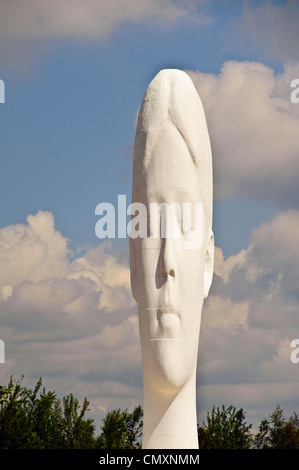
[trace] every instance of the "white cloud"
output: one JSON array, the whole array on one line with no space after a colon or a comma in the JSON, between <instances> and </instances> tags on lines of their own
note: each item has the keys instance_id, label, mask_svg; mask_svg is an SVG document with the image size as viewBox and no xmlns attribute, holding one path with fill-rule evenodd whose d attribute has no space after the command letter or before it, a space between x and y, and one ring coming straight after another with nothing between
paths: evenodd
<instances>
[{"instance_id":1,"label":"white cloud","mask_svg":"<svg viewBox=\"0 0 299 470\"><path fill-rule=\"evenodd\" d=\"M35 216L29 215L27 219L27 225L19 224L10 226L0 229L0 263L1 267L0 276L0 285L8 285L13 286L24 280L35 282L54 276L65 276L67 269L67 258L68 254L67 241L54 227L54 219L51 213L39 211Z\"/></svg>"},{"instance_id":2,"label":"white cloud","mask_svg":"<svg viewBox=\"0 0 299 470\"><path fill-rule=\"evenodd\" d=\"M297 404L295 398L298 388L298 367L291 362L290 357L292 350L290 343L291 339L298 337L299 327L298 263L299 259L297 236L299 232L299 212L292 210L277 214L272 220L262 224L253 231L248 249L225 259L218 247L215 268L215 276L210 295L204 307L200 342L198 367L199 379L198 399L200 410L211 409L213 403L219 406L223 403L241 406L248 412L257 425L259 420L271 412L279 402L288 414L296 410Z\"/></svg>"},{"instance_id":3,"label":"white cloud","mask_svg":"<svg viewBox=\"0 0 299 470\"><path fill-rule=\"evenodd\" d=\"M255 8L250 7L249 3L245 2L242 30L247 32L254 46L260 47L263 42L266 50L269 54L282 60L287 60L290 58L298 58L299 54L297 45L298 43L298 33L299 11L298 2L295 0L287 0L285 5L276 5L270 2Z\"/></svg>"},{"instance_id":4,"label":"white cloud","mask_svg":"<svg viewBox=\"0 0 299 470\"><path fill-rule=\"evenodd\" d=\"M295 269L299 264L299 247L298 243L299 223L299 212L294 210L290 210L279 214L274 219L269 222L266 222L252 232L252 241L255 246L255 255L261 265L270 267L278 272L283 269Z\"/></svg>"},{"instance_id":5,"label":"white cloud","mask_svg":"<svg viewBox=\"0 0 299 470\"><path fill-rule=\"evenodd\" d=\"M0 57L3 63L24 72L32 62L43 58L47 50L52 46L53 42L62 39L80 40L96 42L103 41L111 34L125 25L132 24L164 29L170 27L179 22L193 23L199 26L210 24L212 20L209 16L199 10L199 5L186 0L111 0L107 1L89 0L26 0L26 3L22 0L1 0L0 29Z\"/></svg>"},{"instance_id":6,"label":"white cloud","mask_svg":"<svg viewBox=\"0 0 299 470\"><path fill-rule=\"evenodd\" d=\"M256 196L272 200L281 204L297 205L299 201L297 186L299 175L299 108L290 101L290 75L299 74L299 63L286 64L284 72L276 75L272 69L260 63L247 61L243 62L229 61L224 63L219 75L188 71L202 99L206 113L213 151L215 190L215 198L222 198L236 196Z\"/></svg>"},{"instance_id":7,"label":"white cloud","mask_svg":"<svg viewBox=\"0 0 299 470\"><path fill-rule=\"evenodd\" d=\"M241 325L246 329L247 325L248 302L232 302L230 298L224 298L214 295L209 298L205 307L205 315L203 319L203 324L205 328L215 328L219 327L224 330L228 329L231 330L240 326Z\"/></svg>"},{"instance_id":8,"label":"white cloud","mask_svg":"<svg viewBox=\"0 0 299 470\"><path fill-rule=\"evenodd\" d=\"M0 299L2 315L2 325L9 325L28 339L36 341L42 340L53 341L89 335L93 332L95 320L98 325L98 333L108 321L121 322L123 313L127 311L126 316L134 304L130 289L128 267L119 263L115 257L106 253L104 245L91 249L83 256L72 261L70 259L67 240L55 229L53 214L40 211L36 214L28 216L26 224L13 225L0 229L0 259L1 263L0 282Z\"/></svg>"},{"instance_id":9,"label":"white cloud","mask_svg":"<svg viewBox=\"0 0 299 470\"><path fill-rule=\"evenodd\" d=\"M4 0L1 4L1 15L0 24L1 34L6 36L23 38L52 37L86 37L92 39L102 38L126 22L134 22L139 23L147 20L165 24L174 22L182 19L190 21L200 20L199 16L195 14L195 10L189 2L182 2L178 3L171 0L111 0L107 2L100 2L96 0L87 0L83 2L79 0L54 0L50 2L46 0L29 0L25 3L21 0L14 1Z\"/></svg>"},{"instance_id":10,"label":"white cloud","mask_svg":"<svg viewBox=\"0 0 299 470\"><path fill-rule=\"evenodd\" d=\"M117 255L107 254L104 245L87 250L83 256L73 259L69 256L67 240L56 230L52 213L40 212L27 218L27 223L6 227L0 230L1 271L2 295L0 299L0 337L5 341L7 362L1 380L8 380L10 374L18 376L24 373L28 384L40 376L44 377L46 386L61 395L72 392L89 398L94 412L98 420L108 408L132 407L142 402L142 378L137 309L130 292L129 267L120 262ZM200 413L211 408L211 401L220 406L224 403L243 407L248 413L249 420L263 418L279 402L288 414L295 410L295 396L298 389L298 366L290 361L290 340L298 337L299 327L298 264L299 253L296 236L299 232L299 211L287 211L262 224L253 231L248 249L225 259L220 248L216 248L215 274L211 292L203 311L198 364L198 401Z\"/></svg>"},{"instance_id":11,"label":"white cloud","mask_svg":"<svg viewBox=\"0 0 299 470\"><path fill-rule=\"evenodd\" d=\"M262 53L266 53L268 57L284 61L291 59L298 59L299 53L297 45L298 40L299 6L297 0L286 0L286 2L278 4L270 0L262 2L258 5L252 6L250 1L243 0L243 10L241 18L235 18L231 24L230 31L227 37L228 45L230 49L238 49L250 51L254 51L259 57Z\"/></svg>"},{"instance_id":12,"label":"white cloud","mask_svg":"<svg viewBox=\"0 0 299 470\"><path fill-rule=\"evenodd\" d=\"M137 312L130 288L129 277L129 268L118 261L116 255L106 253L104 244L86 251L84 255L72 260L67 241L55 228L53 214L40 211L34 215L27 216L27 224L13 225L0 229L0 315L1 337L6 343L7 360L12 361L19 373L50 375L59 371L71 377L76 369L76 374L87 375L92 372L107 375L117 375L137 364L139 347Z\"/></svg>"},{"instance_id":13,"label":"white cloud","mask_svg":"<svg viewBox=\"0 0 299 470\"><path fill-rule=\"evenodd\" d=\"M55 390L59 397L74 392L79 399L88 396L96 423L100 427L103 412L112 408L132 408L142 401L141 381L141 357L139 341L137 309L131 293L128 266L118 261L118 256L107 252L105 244L87 250L83 256L74 259L68 248L68 240L55 228L53 213L40 211L33 215L28 216L26 224L13 225L0 229L0 338L4 340L6 349L6 362L0 370L1 381L8 381L11 374L17 377L25 374L25 385L32 386L34 381L42 375L46 388Z\"/></svg>"},{"instance_id":14,"label":"white cloud","mask_svg":"<svg viewBox=\"0 0 299 470\"><path fill-rule=\"evenodd\" d=\"M216 275L220 276L224 283L228 281L231 272L235 267L244 265L247 260L248 250L244 249L235 255L231 255L228 259L224 259L222 249L216 246L215 248L215 252L214 271Z\"/></svg>"}]
</instances>

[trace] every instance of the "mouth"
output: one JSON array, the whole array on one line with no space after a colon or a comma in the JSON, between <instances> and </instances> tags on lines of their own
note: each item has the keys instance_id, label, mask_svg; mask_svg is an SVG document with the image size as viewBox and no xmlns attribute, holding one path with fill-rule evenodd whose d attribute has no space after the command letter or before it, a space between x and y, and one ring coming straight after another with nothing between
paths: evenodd
<instances>
[{"instance_id":1,"label":"mouth","mask_svg":"<svg viewBox=\"0 0 299 470\"><path fill-rule=\"evenodd\" d=\"M157 320L158 328L160 339L174 339L180 337L181 333L180 334L181 328L181 322L180 315L178 310L171 307L164 307L157 310Z\"/></svg>"},{"instance_id":2,"label":"mouth","mask_svg":"<svg viewBox=\"0 0 299 470\"><path fill-rule=\"evenodd\" d=\"M162 307L164 308L159 308L157 312L157 320L160 321L161 317L164 316L168 315L172 315L176 316L180 318L180 315L178 310L172 307Z\"/></svg>"}]
</instances>

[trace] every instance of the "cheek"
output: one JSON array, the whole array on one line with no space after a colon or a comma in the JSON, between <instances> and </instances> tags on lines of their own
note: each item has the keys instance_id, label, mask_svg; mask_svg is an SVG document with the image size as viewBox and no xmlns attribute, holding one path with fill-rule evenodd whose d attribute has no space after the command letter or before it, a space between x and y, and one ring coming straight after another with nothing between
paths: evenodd
<instances>
[{"instance_id":1,"label":"cheek","mask_svg":"<svg viewBox=\"0 0 299 470\"><path fill-rule=\"evenodd\" d=\"M156 284L156 274L160 249L143 249L140 240L130 240L130 263L131 285L133 296L138 304L146 302L146 299L154 296L157 289Z\"/></svg>"},{"instance_id":2,"label":"cheek","mask_svg":"<svg viewBox=\"0 0 299 470\"><path fill-rule=\"evenodd\" d=\"M131 253L131 271L134 270L134 279L139 281L145 279L165 279L163 272L173 270L175 279L188 278L202 280L204 275L204 270L205 258L203 249L188 249L182 248L183 244L175 240L170 250L164 247L162 240L153 241L145 239L141 242L134 242L134 249Z\"/></svg>"},{"instance_id":3,"label":"cheek","mask_svg":"<svg viewBox=\"0 0 299 470\"><path fill-rule=\"evenodd\" d=\"M201 308L203 297L204 271L204 263L203 250L185 250L178 247L173 251L174 255L172 260L168 262L174 271L174 277L170 277L166 278L162 273L165 269L163 257L163 251L160 246L151 247L141 242L136 250L132 251L131 268L131 275L132 291L135 299L141 308L156 308L164 305L160 304L169 299L177 308L184 309L197 309Z\"/></svg>"}]
</instances>

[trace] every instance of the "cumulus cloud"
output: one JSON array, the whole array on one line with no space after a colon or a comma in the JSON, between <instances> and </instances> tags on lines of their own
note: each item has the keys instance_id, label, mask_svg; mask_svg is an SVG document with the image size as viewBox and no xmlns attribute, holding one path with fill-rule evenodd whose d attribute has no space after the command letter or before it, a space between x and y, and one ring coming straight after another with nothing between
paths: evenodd
<instances>
[{"instance_id":1,"label":"cumulus cloud","mask_svg":"<svg viewBox=\"0 0 299 470\"><path fill-rule=\"evenodd\" d=\"M290 101L291 90L290 79L299 76L299 63L287 63L283 73L275 74L273 69L261 63L245 61L245 62L229 61L224 63L219 75L188 71L202 99L206 113L213 151L215 191L215 198L228 198L234 196L256 196L297 208L299 200L297 185L299 174L299 108Z\"/></svg>"},{"instance_id":2,"label":"cumulus cloud","mask_svg":"<svg viewBox=\"0 0 299 470\"><path fill-rule=\"evenodd\" d=\"M129 283L129 268L117 262L116 258L106 252L103 244L86 252L84 256L71 260L68 248L68 241L55 229L53 215L49 212L40 211L36 214L28 216L26 224L19 224L6 227L0 230L0 251L1 271L0 276L1 288L0 292L2 304L2 323L16 324L19 329L21 324L33 333L37 340L40 335L44 336L50 332L44 330L42 321L36 321L41 314L48 325L62 322L70 326L71 332L74 319L78 322L85 325L80 332L83 336L89 329L89 323L98 317L99 326L108 315L116 321L120 320L120 315L116 314L120 310L130 309L133 304ZM69 330L65 328L59 335L68 334Z\"/></svg>"},{"instance_id":3,"label":"cumulus cloud","mask_svg":"<svg viewBox=\"0 0 299 470\"><path fill-rule=\"evenodd\" d=\"M124 23L131 22L155 21L161 24L170 23L183 19L190 21L207 21L196 15L194 16L195 11L190 3L184 1L179 4L171 0L120 0L111 0L107 2L99 2L95 0L66 0L62 2L58 0L46 1L48 0L30 0L25 3L20 0L13 1L5 0L1 2L1 15L0 24L1 34L13 38L18 37L24 39L42 37L86 37L92 39L102 38Z\"/></svg>"},{"instance_id":4,"label":"cumulus cloud","mask_svg":"<svg viewBox=\"0 0 299 470\"><path fill-rule=\"evenodd\" d=\"M99 422L105 411L116 407L130 408L142 402L142 376L137 309L130 290L129 269L117 254L109 254L104 244L86 250L84 254L76 258L68 249L68 241L56 230L53 214L40 211L28 217L26 224L13 225L0 229L1 282L0 293L0 336L6 347L6 363L1 370L1 380L8 380L10 373L19 376L23 373L28 381L42 376L48 386L61 395L71 392L90 398L92 409ZM198 363L198 394L199 420L204 418L204 413L214 405L233 404L244 408L255 425L279 403L289 413L295 410L298 385L297 365L291 362L291 340L298 337L299 325L298 267L299 257L297 237L299 230L299 211L291 210L278 214L252 231L249 247L225 259L220 248L216 247L215 271L212 288L203 310Z\"/></svg>"},{"instance_id":5,"label":"cumulus cloud","mask_svg":"<svg viewBox=\"0 0 299 470\"><path fill-rule=\"evenodd\" d=\"M299 263L299 249L298 240L299 218L298 211L292 210L278 214L276 218L270 222L266 222L252 232L252 241L255 247L255 255L259 260L260 265L270 267L278 272L283 269L296 269ZM282 250L282 245L285 248Z\"/></svg>"},{"instance_id":6,"label":"cumulus cloud","mask_svg":"<svg viewBox=\"0 0 299 470\"><path fill-rule=\"evenodd\" d=\"M213 404L220 405L224 403L243 407L257 424L261 418L271 412L278 402L289 414L297 408L295 398L298 387L298 371L290 359L292 349L290 345L291 340L298 337L299 327L299 298L298 294L299 256L297 237L299 230L299 212L292 210L277 214L272 220L262 224L252 231L249 247L238 254L225 259L217 247L214 280L210 294L204 307L200 343L198 368L199 378L198 399L201 410L210 409Z\"/></svg>"},{"instance_id":7,"label":"cumulus cloud","mask_svg":"<svg viewBox=\"0 0 299 470\"><path fill-rule=\"evenodd\" d=\"M54 219L52 213L39 211L35 216L29 215L27 219L27 225L22 224L18 224L5 227L0 230L0 263L1 267L0 278L0 285L8 285L13 286L25 279L28 281L39 281L54 276L62 276L66 275L68 250L67 247L67 240L54 228Z\"/></svg>"},{"instance_id":8,"label":"cumulus cloud","mask_svg":"<svg viewBox=\"0 0 299 470\"><path fill-rule=\"evenodd\" d=\"M113 387L107 395L101 398L100 390L96 390L99 383L122 382L124 386L135 388L130 382L133 376L136 382L135 396L139 395L138 404L140 400L140 360L137 312L130 288L128 266L119 261L117 256L108 252L104 243L86 251L83 256L75 258L68 248L68 241L55 227L54 218L51 212L38 211L36 214L28 216L26 224L11 225L0 229L0 337L4 340L6 349L6 376L23 374L33 377L56 378L56 392L67 393L77 387L78 380L84 382L86 389L91 391L93 395L89 396L95 409L100 410L112 404L116 405L118 387ZM57 379L64 375L63 384Z\"/></svg>"},{"instance_id":9,"label":"cumulus cloud","mask_svg":"<svg viewBox=\"0 0 299 470\"><path fill-rule=\"evenodd\" d=\"M264 2L257 6L251 6L250 1L243 1L243 13L241 19L236 20L230 34L231 40L231 47L247 45L247 48L254 49L258 54L262 49L270 57L284 61L299 58L298 43L299 6L297 0L288 0L282 4L276 4L271 1Z\"/></svg>"},{"instance_id":10,"label":"cumulus cloud","mask_svg":"<svg viewBox=\"0 0 299 470\"><path fill-rule=\"evenodd\" d=\"M50 0L29 0L25 2L21 0L2 0L1 5L0 28L0 55L2 59L17 65L25 66L28 59L32 54L42 54L52 41L63 38L96 41L102 40L124 24L145 24L165 28L179 21L191 22L201 25L210 23L210 18L204 14L199 13L196 7L187 0L177 2L173 0L111 0L107 1L89 0Z\"/></svg>"}]
</instances>

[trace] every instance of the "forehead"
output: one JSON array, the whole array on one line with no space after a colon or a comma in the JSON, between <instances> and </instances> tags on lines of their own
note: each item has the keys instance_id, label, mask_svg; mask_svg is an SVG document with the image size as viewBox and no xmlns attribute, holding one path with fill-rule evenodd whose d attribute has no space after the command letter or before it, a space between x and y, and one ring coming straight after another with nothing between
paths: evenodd
<instances>
[{"instance_id":1,"label":"forehead","mask_svg":"<svg viewBox=\"0 0 299 470\"><path fill-rule=\"evenodd\" d=\"M204 162L193 158L183 136L178 129L173 126L170 126L160 131L160 132L153 148L150 159L144 164L144 172L146 187L146 198L148 201L155 200L164 200L178 198L178 202L190 199L195 200L201 199L202 190L205 183L203 175L203 168Z\"/></svg>"}]
</instances>

